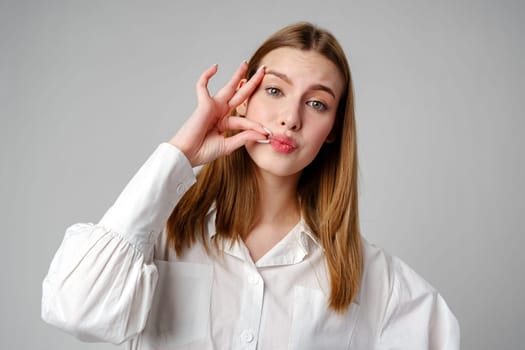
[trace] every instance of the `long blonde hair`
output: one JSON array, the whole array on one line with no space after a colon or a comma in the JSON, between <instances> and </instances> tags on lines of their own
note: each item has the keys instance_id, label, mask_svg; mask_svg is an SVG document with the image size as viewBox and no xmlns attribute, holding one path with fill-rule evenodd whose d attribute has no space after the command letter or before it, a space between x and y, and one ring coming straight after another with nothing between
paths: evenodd
<instances>
[{"instance_id":1,"label":"long blonde hair","mask_svg":"<svg viewBox=\"0 0 525 350\"><path fill-rule=\"evenodd\" d=\"M329 304L332 309L339 312L346 310L358 292L361 280L363 263L358 215L357 170L357 149L353 89L350 70L344 51L332 34L309 23L301 22L281 29L266 40L249 60L247 78L253 75L264 56L276 48L289 47L304 50L313 50L332 61L339 69L345 84L338 107L333 131L334 141L323 145L315 159L302 172L297 189L303 217L324 248L331 286ZM197 181L183 197L173 211L167 223L167 246L174 248L178 256L200 238L208 251L207 225L206 215L213 204L216 209L216 237L229 239L233 241L244 239L253 226L259 196L253 162L242 146L230 155L222 157L204 166L197 176ZM218 240L214 240L216 249Z\"/></svg>"}]
</instances>

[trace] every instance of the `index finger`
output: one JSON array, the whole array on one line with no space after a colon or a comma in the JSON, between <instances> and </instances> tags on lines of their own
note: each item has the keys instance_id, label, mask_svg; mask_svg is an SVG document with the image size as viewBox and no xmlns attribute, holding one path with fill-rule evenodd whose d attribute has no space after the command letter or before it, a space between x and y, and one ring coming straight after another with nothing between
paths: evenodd
<instances>
[{"instance_id":1,"label":"index finger","mask_svg":"<svg viewBox=\"0 0 525 350\"><path fill-rule=\"evenodd\" d=\"M234 95L239 84L247 69L247 62L243 61L234 74L228 82L223 88L219 90L215 96L218 100L227 101Z\"/></svg>"},{"instance_id":2,"label":"index finger","mask_svg":"<svg viewBox=\"0 0 525 350\"><path fill-rule=\"evenodd\" d=\"M262 80L264 76L265 72L265 65L261 65L257 70L253 76L239 89L236 92L228 102L230 108L235 108L247 99L255 90Z\"/></svg>"}]
</instances>

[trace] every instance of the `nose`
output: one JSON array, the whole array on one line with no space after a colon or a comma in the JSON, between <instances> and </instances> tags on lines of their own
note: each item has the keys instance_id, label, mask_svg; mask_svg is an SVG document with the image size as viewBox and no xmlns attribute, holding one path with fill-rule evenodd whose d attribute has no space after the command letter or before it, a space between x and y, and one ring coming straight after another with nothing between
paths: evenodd
<instances>
[{"instance_id":1,"label":"nose","mask_svg":"<svg viewBox=\"0 0 525 350\"><path fill-rule=\"evenodd\" d=\"M301 127L301 123L300 110L298 109L296 110L290 110L282 115L280 119L280 125L284 127L289 130L296 131L298 131Z\"/></svg>"}]
</instances>

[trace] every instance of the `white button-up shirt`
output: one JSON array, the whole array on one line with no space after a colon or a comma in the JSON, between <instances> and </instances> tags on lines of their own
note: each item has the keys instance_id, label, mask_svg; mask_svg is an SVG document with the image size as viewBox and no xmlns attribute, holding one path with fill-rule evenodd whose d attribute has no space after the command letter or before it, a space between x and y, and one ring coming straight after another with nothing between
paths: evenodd
<instances>
[{"instance_id":1,"label":"white button-up shirt","mask_svg":"<svg viewBox=\"0 0 525 350\"><path fill-rule=\"evenodd\" d=\"M459 326L443 299L434 289L403 262L363 240L364 270L360 291L345 313L337 314L328 307L330 288L323 250L316 237L302 220L278 243L255 263L243 242L226 243L219 253L212 248L208 255L201 242L197 242L179 258L172 250L165 251L165 222L178 201L195 180L191 167L182 153L170 144L162 143L141 168L98 224L76 224L69 228L43 282L42 317L46 322L55 325L85 341L127 342L129 349L151 350L156 349L257 349L261 350L296 349L353 349L358 350L381 349L459 349ZM210 240L215 234L215 212L213 208L208 214L208 235Z\"/></svg>"}]
</instances>

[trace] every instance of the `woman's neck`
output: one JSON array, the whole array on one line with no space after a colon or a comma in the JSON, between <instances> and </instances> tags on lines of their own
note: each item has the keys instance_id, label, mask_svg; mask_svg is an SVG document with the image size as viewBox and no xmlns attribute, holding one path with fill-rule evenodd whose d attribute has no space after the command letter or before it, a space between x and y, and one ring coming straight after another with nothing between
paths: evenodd
<instances>
[{"instance_id":1,"label":"woman's neck","mask_svg":"<svg viewBox=\"0 0 525 350\"><path fill-rule=\"evenodd\" d=\"M258 174L258 181L259 201L257 209L256 222L264 224L284 222L292 221L296 222L300 216L300 211L297 193L297 186L299 175L295 175L287 177L278 177L273 175L263 174Z\"/></svg>"},{"instance_id":2,"label":"woman's neck","mask_svg":"<svg viewBox=\"0 0 525 350\"><path fill-rule=\"evenodd\" d=\"M288 177L279 177L272 175L258 173L258 179L259 201L254 225L245 239L245 244L248 249L253 260L255 262L263 256L276 244L283 239L290 230L296 225L300 218L300 210L297 193L297 186L299 175Z\"/></svg>"}]
</instances>

